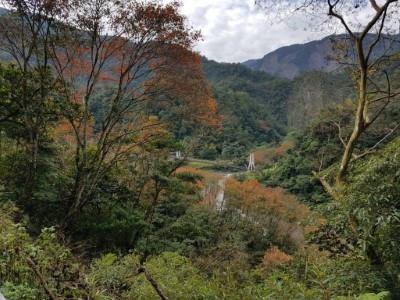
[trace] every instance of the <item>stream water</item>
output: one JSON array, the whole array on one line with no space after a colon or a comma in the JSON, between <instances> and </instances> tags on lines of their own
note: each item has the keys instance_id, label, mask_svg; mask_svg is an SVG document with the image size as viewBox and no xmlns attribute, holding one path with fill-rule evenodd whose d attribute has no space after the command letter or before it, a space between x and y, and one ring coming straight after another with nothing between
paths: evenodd
<instances>
[{"instance_id":1,"label":"stream water","mask_svg":"<svg viewBox=\"0 0 400 300\"><path fill-rule=\"evenodd\" d=\"M224 199L225 183L226 179L225 178L227 178L233 175L233 173L224 173L224 178L219 180L218 183L219 190L216 199L216 209L219 211L221 211L225 209L225 197Z\"/></svg>"}]
</instances>

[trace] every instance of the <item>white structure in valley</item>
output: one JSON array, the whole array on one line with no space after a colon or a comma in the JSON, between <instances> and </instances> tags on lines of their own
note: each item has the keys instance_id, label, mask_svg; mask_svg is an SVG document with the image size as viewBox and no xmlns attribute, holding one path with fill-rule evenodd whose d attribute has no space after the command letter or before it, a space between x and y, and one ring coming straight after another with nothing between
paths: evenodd
<instances>
[{"instance_id":1,"label":"white structure in valley","mask_svg":"<svg viewBox=\"0 0 400 300\"><path fill-rule=\"evenodd\" d=\"M254 153L251 153L249 157L249 164L247 168L247 170L251 171L255 170L255 166Z\"/></svg>"}]
</instances>

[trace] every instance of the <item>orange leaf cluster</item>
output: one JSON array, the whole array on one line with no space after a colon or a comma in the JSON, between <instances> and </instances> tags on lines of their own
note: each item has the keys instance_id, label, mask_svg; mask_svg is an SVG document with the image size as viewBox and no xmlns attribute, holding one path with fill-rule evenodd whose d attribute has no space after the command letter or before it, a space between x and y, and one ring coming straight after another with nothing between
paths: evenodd
<instances>
[{"instance_id":1,"label":"orange leaf cluster","mask_svg":"<svg viewBox=\"0 0 400 300\"><path fill-rule=\"evenodd\" d=\"M243 210L249 212L253 210L274 212L285 219L289 220L296 219L300 217L304 217L308 214L308 210L305 205L300 204L295 196L287 193L285 190L279 187L275 188L266 187L261 184L255 179L248 180L242 183L232 179L228 181L226 192L229 194L234 194L241 199L240 203Z\"/></svg>"},{"instance_id":2,"label":"orange leaf cluster","mask_svg":"<svg viewBox=\"0 0 400 300\"><path fill-rule=\"evenodd\" d=\"M278 239L284 240L290 237L293 241L300 242L304 239L304 230L298 223L308 220L310 216L310 212L307 207L299 202L295 196L288 193L280 187L276 188L265 187L256 180L252 179L242 183L232 179L228 179L225 190L225 197L229 205L239 209L252 220L255 226L264 228L270 232L274 231Z\"/></svg>"},{"instance_id":3,"label":"orange leaf cluster","mask_svg":"<svg viewBox=\"0 0 400 300\"><path fill-rule=\"evenodd\" d=\"M275 246L273 246L265 253L262 261L260 266L263 270L267 270L270 271L276 267L282 265L286 264L292 260L292 256L289 255L279 250L279 248Z\"/></svg>"},{"instance_id":4,"label":"orange leaf cluster","mask_svg":"<svg viewBox=\"0 0 400 300\"><path fill-rule=\"evenodd\" d=\"M76 127L76 131L69 120L63 118L52 130L50 134L57 141L68 145L72 145L76 143L77 137L82 136L85 129L82 127ZM89 139L93 139L95 135L93 130L95 121L94 122L94 118L90 118L88 122L88 127L86 133Z\"/></svg>"},{"instance_id":5,"label":"orange leaf cluster","mask_svg":"<svg viewBox=\"0 0 400 300\"><path fill-rule=\"evenodd\" d=\"M212 94L211 88L206 79L202 69L201 59L199 55L176 45L171 45L165 54L164 69L159 69L158 72L167 72L169 76L165 76L158 82L157 87L165 90L170 98L178 101L180 105L175 108L175 112L181 116L193 122L202 123L215 127L221 126L221 118L218 114L218 109L216 101Z\"/></svg>"},{"instance_id":6,"label":"orange leaf cluster","mask_svg":"<svg viewBox=\"0 0 400 300\"><path fill-rule=\"evenodd\" d=\"M277 156L281 156L288 151L288 150L293 148L294 146L294 144L290 142L285 142L287 143L283 143L275 149L275 153Z\"/></svg>"}]
</instances>

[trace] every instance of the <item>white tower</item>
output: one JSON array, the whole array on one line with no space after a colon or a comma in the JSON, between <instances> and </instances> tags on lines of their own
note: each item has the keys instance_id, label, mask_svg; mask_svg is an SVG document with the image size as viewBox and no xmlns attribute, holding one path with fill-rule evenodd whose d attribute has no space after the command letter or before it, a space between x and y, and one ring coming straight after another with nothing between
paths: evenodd
<instances>
[{"instance_id":1,"label":"white tower","mask_svg":"<svg viewBox=\"0 0 400 300\"><path fill-rule=\"evenodd\" d=\"M251 170L249 171L255 170L255 166L254 153L251 153L249 157L249 164L247 168L247 170Z\"/></svg>"}]
</instances>

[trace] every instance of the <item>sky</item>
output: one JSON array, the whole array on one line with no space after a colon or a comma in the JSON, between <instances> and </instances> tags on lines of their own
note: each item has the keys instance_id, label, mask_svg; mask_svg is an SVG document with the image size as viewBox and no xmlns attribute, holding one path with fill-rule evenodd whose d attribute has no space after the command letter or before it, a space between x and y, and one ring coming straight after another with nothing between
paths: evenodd
<instances>
[{"instance_id":1,"label":"sky","mask_svg":"<svg viewBox=\"0 0 400 300\"><path fill-rule=\"evenodd\" d=\"M197 29L201 30L204 40L198 43L195 49L208 58L221 62L242 62L249 59L261 58L266 54L280 47L298 43L303 43L324 37L322 33L315 33L304 30L305 25L300 22L296 24L276 23L272 24L254 3L254 0L180 0L183 4L181 11L188 19L189 23Z\"/></svg>"}]
</instances>

